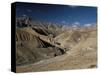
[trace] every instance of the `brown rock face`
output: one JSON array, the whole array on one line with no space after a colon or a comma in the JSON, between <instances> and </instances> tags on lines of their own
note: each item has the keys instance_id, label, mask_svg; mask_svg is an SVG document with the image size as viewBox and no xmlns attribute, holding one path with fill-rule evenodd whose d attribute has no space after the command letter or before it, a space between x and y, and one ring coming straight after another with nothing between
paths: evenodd
<instances>
[{"instance_id":1,"label":"brown rock face","mask_svg":"<svg viewBox=\"0 0 100 75\"><path fill-rule=\"evenodd\" d=\"M17 29L16 32L16 56L17 54L16 61L16 65L23 65L36 62L41 60L54 57L62 54L62 53L59 48L57 48L50 43L44 40L43 39L43 38L41 39L40 37L44 37L45 38L44 39L48 37L41 35L30 28L20 28L22 29Z\"/></svg>"}]
</instances>

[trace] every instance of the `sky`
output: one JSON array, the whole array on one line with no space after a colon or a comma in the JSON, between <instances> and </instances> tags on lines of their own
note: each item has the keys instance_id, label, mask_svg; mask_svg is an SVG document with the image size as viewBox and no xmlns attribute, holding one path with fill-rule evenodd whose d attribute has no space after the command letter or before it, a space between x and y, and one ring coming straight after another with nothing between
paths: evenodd
<instances>
[{"instance_id":1,"label":"sky","mask_svg":"<svg viewBox=\"0 0 100 75\"><path fill-rule=\"evenodd\" d=\"M97 24L97 7L92 7L82 6L66 5L56 5L52 4L54 5L49 4L45 4L31 3L21 3L17 2L16 5L16 17L21 17L25 16L30 17L34 20L36 20L45 22L49 22L65 25L82 25Z\"/></svg>"}]
</instances>

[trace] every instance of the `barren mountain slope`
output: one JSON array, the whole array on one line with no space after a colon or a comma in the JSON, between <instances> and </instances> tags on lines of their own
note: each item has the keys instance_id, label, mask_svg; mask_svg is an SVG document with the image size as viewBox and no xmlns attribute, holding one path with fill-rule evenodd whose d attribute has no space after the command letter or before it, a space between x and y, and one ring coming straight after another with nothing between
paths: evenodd
<instances>
[{"instance_id":1,"label":"barren mountain slope","mask_svg":"<svg viewBox=\"0 0 100 75\"><path fill-rule=\"evenodd\" d=\"M60 56L55 57L48 59L42 60L33 64L29 64L20 66L17 66L16 70L18 71L16 72L21 72L36 71L43 71L56 70L60 70L75 69L88 68L92 68L96 67L97 63L97 34L96 30L90 29L91 30L75 31L74 32L72 31L68 33L66 32L61 34L56 37L55 38L55 42L57 42L61 43L61 46L63 46L67 48L68 47L70 47L70 50L66 53L68 54L64 54Z\"/></svg>"},{"instance_id":2,"label":"barren mountain slope","mask_svg":"<svg viewBox=\"0 0 100 75\"><path fill-rule=\"evenodd\" d=\"M27 28L17 28L16 31L16 66L24 65L34 63L41 60L51 58L62 54L62 52L60 48L58 48L54 45L53 45L51 41L50 41L48 36L41 35L35 31L31 28L29 27L25 27Z\"/></svg>"}]
</instances>

